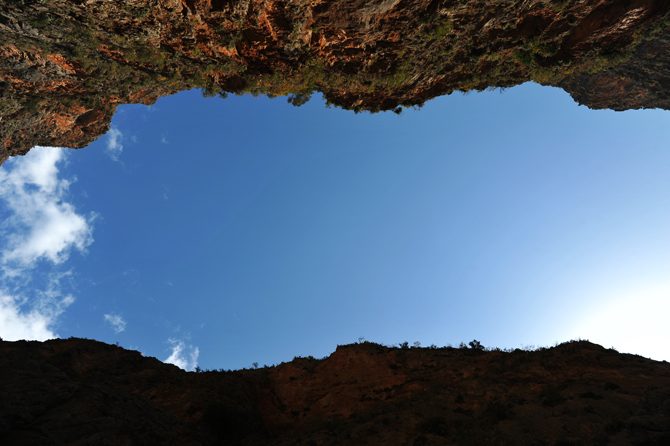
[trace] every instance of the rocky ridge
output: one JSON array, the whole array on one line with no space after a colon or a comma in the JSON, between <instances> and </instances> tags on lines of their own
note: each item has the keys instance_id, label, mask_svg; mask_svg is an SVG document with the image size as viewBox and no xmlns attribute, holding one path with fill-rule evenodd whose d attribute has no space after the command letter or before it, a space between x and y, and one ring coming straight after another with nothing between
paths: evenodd
<instances>
[{"instance_id":1,"label":"rocky ridge","mask_svg":"<svg viewBox=\"0 0 670 446\"><path fill-rule=\"evenodd\" d=\"M584 341L572 341L549 348L507 351L484 348L475 340L465 347L390 347L368 342L342 346L325 359L295 357L291 362L254 369L187 372L136 352L90 340L72 338L42 342L0 342L0 442L9 445L115 445L119 444L152 445L392 445L667 445L670 441L670 364L622 353Z\"/></svg>"},{"instance_id":2,"label":"rocky ridge","mask_svg":"<svg viewBox=\"0 0 670 446\"><path fill-rule=\"evenodd\" d=\"M151 0L1 0L0 11L0 162L11 156L24 154L36 144L82 148L107 131L116 106L125 103L153 103L157 98L190 88L201 88L205 96L225 96L229 93L277 96L287 95L293 105L302 105L315 90L323 93L329 104L359 111L385 111L420 105L431 98L453 92L510 87L528 81L561 87L588 107L621 110L643 108L670 108L668 65L670 50L670 2L663 0Z\"/></svg>"}]
</instances>

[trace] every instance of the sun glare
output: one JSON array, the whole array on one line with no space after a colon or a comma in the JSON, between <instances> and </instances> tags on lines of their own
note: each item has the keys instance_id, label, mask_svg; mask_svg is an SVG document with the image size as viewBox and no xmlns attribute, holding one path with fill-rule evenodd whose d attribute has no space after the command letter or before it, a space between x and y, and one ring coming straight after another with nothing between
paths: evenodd
<instances>
[{"instance_id":1,"label":"sun glare","mask_svg":"<svg viewBox=\"0 0 670 446\"><path fill-rule=\"evenodd\" d=\"M624 293L609 302L605 301L586 316L577 326L578 335L605 347L613 347L624 353L634 353L657 360L670 360L670 326L667 321L670 313L670 283L664 283Z\"/></svg>"}]
</instances>

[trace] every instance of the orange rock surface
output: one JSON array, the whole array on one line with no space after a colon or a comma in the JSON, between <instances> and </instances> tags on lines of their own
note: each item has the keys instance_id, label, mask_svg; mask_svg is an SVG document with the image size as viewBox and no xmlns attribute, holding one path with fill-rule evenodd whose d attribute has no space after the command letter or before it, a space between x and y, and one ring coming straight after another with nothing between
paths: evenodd
<instances>
[{"instance_id":1,"label":"orange rock surface","mask_svg":"<svg viewBox=\"0 0 670 446\"><path fill-rule=\"evenodd\" d=\"M322 92L330 104L358 111L385 111L420 105L436 96L462 91L510 87L528 81L561 87L588 107L620 110L644 108L670 108L670 2L663 0L309 0L139 0L129 3L124 0L9 0L0 4L0 162L10 156L24 154L36 144L82 148L107 131L115 108L122 103L153 103L157 98L191 88L201 88L206 95L246 94L287 95L294 105L301 105L316 91Z\"/></svg>"}]
</instances>

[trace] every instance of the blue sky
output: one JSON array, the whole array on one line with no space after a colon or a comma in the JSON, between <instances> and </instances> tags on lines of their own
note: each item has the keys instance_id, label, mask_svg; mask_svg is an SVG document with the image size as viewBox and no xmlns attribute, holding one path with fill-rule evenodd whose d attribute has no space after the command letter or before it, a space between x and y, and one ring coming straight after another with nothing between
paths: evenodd
<instances>
[{"instance_id":1,"label":"blue sky","mask_svg":"<svg viewBox=\"0 0 670 446\"><path fill-rule=\"evenodd\" d=\"M670 332L663 323L670 295L670 125L668 111L596 111L581 107L560 90L528 84L505 91L450 95L427 102L423 109L373 115L326 108L319 97L296 109L283 98L243 97L204 99L196 90L161 99L153 106L127 105L119 107L110 132L84 150L38 149L5 163L0 170L3 287L0 291L0 337L7 338L88 337L134 349L187 368L240 368L291 360L296 355L321 357L359 338L389 344L404 342L443 345L478 339L485 346L512 347L548 345L579 337L647 357L670 360Z\"/></svg>"}]
</instances>

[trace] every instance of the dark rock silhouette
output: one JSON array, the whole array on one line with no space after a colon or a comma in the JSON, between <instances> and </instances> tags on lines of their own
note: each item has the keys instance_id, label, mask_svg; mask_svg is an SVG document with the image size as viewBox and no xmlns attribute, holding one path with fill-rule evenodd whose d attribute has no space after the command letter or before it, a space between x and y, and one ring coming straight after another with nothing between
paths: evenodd
<instances>
[{"instance_id":1,"label":"dark rock silhouette","mask_svg":"<svg viewBox=\"0 0 670 446\"><path fill-rule=\"evenodd\" d=\"M202 88L205 96L248 93L275 96L287 95L294 106L304 103L314 91L323 92L329 104L359 111L401 110L397 107L419 105L436 96L462 91L504 88L531 81L565 88L581 105L618 110L646 108L669 108L670 1L664 0L169 0L1 0L0 13L0 163L10 156L25 154L35 144L82 148L107 131L115 108L122 103L153 103L157 98L191 88Z\"/></svg>"},{"instance_id":2,"label":"dark rock silhouette","mask_svg":"<svg viewBox=\"0 0 670 446\"><path fill-rule=\"evenodd\" d=\"M586 341L575 341L533 351L484 350L478 343L460 348L392 348L369 342L342 346L326 359L300 358L277 366L243 370L187 372L136 352L90 340L72 338L42 342L0 342L0 442L4 445L80 445L84 444L185 445L540 445L670 445L670 364L599 347Z\"/></svg>"}]
</instances>

